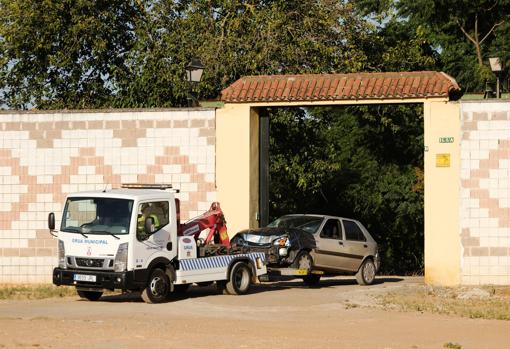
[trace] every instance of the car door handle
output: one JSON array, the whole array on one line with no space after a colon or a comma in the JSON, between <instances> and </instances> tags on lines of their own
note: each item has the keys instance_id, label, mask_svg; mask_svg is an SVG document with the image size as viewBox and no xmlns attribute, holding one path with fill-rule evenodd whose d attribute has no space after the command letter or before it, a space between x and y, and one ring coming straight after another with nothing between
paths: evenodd
<instances>
[{"instance_id":1,"label":"car door handle","mask_svg":"<svg viewBox=\"0 0 510 349\"><path fill-rule=\"evenodd\" d=\"M363 248L368 248L368 245L366 244L362 245L365 247Z\"/></svg>"},{"instance_id":2,"label":"car door handle","mask_svg":"<svg viewBox=\"0 0 510 349\"><path fill-rule=\"evenodd\" d=\"M339 246L340 245L343 245L343 241L338 241Z\"/></svg>"}]
</instances>

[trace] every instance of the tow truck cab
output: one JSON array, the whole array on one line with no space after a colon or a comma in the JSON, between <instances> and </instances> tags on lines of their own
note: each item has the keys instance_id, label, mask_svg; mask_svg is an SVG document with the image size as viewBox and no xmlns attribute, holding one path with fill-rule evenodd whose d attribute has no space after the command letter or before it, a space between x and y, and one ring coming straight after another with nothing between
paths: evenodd
<instances>
[{"instance_id":1,"label":"tow truck cab","mask_svg":"<svg viewBox=\"0 0 510 349\"><path fill-rule=\"evenodd\" d=\"M86 192L71 194L67 197L58 234L58 268L54 268L53 281L56 285L73 285L85 289L97 288L112 289L137 290L144 286L150 271L157 262L167 264L177 256L177 235L176 204L174 193L162 190L130 189L116 189L103 192ZM153 225L150 229L146 228L146 220Z\"/></svg>"}]
</instances>

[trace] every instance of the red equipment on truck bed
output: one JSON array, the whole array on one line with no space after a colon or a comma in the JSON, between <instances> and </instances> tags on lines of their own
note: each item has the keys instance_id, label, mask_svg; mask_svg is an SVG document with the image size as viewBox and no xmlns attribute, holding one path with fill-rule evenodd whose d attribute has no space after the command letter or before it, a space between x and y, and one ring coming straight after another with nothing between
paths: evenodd
<instances>
[{"instance_id":1,"label":"red equipment on truck bed","mask_svg":"<svg viewBox=\"0 0 510 349\"><path fill-rule=\"evenodd\" d=\"M206 229L210 229L204 243L206 245L212 242L218 244L228 247L230 246L230 241L228 236L225 218L218 202L212 202L210 209L201 215L196 217L185 223L178 226L178 236L192 236L197 239L201 232Z\"/></svg>"}]
</instances>

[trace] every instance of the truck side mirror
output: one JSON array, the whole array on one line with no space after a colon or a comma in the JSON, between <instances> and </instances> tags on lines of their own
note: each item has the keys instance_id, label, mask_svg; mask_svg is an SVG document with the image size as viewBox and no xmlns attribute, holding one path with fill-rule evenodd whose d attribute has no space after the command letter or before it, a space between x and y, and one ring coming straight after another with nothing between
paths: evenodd
<instances>
[{"instance_id":1,"label":"truck side mirror","mask_svg":"<svg viewBox=\"0 0 510 349\"><path fill-rule=\"evenodd\" d=\"M146 233L151 234L153 233L155 229L154 224L154 219L151 217L147 217L145 220L145 226L144 224L145 231Z\"/></svg>"},{"instance_id":2,"label":"truck side mirror","mask_svg":"<svg viewBox=\"0 0 510 349\"><path fill-rule=\"evenodd\" d=\"M54 231L55 229L55 216L53 212L50 212L48 216L48 227L50 231Z\"/></svg>"},{"instance_id":3,"label":"truck side mirror","mask_svg":"<svg viewBox=\"0 0 510 349\"><path fill-rule=\"evenodd\" d=\"M52 211L48 216L48 224L49 232L53 237L57 237L56 236L53 232L55 231L55 215Z\"/></svg>"}]
</instances>

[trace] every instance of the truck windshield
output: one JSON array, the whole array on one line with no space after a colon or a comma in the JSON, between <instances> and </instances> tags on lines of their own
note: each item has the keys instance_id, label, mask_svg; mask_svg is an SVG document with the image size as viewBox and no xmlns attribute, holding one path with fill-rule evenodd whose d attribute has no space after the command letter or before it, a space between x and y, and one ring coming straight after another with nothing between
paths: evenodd
<instances>
[{"instance_id":1,"label":"truck windshield","mask_svg":"<svg viewBox=\"0 0 510 349\"><path fill-rule=\"evenodd\" d=\"M83 234L100 234L107 235L128 234L132 212L133 204L133 200L106 198L68 198L62 216L61 231Z\"/></svg>"},{"instance_id":2,"label":"truck windshield","mask_svg":"<svg viewBox=\"0 0 510 349\"><path fill-rule=\"evenodd\" d=\"M323 221L323 217L299 216L283 216L268 224L268 227L298 228L310 233L315 233L318 229Z\"/></svg>"}]
</instances>

